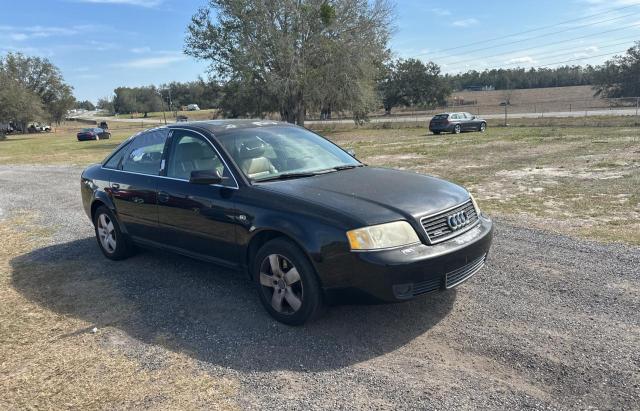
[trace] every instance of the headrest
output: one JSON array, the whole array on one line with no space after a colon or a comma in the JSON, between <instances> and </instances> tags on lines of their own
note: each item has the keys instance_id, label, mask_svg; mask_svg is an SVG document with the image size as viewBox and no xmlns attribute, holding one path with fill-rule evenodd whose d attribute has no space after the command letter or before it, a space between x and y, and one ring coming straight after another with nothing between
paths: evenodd
<instances>
[{"instance_id":1,"label":"headrest","mask_svg":"<svg viewBox=\"0 0 640 411\"><path fill-rule=\"evenodd\" d=\"M178 144L177 149L176 157L181 160L186 159L200 159L204 157L203 149L201 144L196 142Z\"/></svg>"},{"instance_id":2,"label":"headrest","mask_svg":"<svg viewBox=\"0 0 640 411\"><path fill-rule=\"evenodd\" d=\"M252 141L248 141L241 144L239 152L239 157L242 159L258 158L263 156L266 148L264 142L257 140Z\"/></svg>"}]
</instances>

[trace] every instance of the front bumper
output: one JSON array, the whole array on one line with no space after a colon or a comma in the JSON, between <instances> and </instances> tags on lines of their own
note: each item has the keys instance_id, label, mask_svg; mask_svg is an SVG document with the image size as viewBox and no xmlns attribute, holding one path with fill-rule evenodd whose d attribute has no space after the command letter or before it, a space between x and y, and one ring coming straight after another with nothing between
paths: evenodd
<instances>
[{"instance_id":1,"label":"front bumper","mask_svg":"<svg viewBox=\"0 0 640 411\"><path fill-rule=\"evenodd\" d=\"M367 300L386 302L404 301L432 291L443 290L457 286L471 277L483 266L488 255L492 240L493 230L493 222L486 216L481 214L477 225L465 233L439 244L433 245L421 244L388 250L372 252L352 252L352 273L349 286L325 290L331 299L353 296L363 297Z\"/></svg>"}]
</instances>

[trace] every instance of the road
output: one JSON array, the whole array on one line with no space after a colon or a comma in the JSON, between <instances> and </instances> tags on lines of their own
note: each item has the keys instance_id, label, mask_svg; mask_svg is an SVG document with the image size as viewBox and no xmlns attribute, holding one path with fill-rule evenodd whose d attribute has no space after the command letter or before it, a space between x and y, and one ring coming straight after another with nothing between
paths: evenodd
<instances>
[{"instance_id":1,"label":"road","mask_svg":"<svg viewBox=\"0 0 640 411\"><path fill-rule=\"evenodd\" d=\"M601 109L585 111L568 111L548 112L542 113L538 112L514 113L508 113L508 119L529 118L568 118L598 116L633 116L638 114L636 108L630 109ZM75 116L75 118L89 120L104 121L114 121L150 125L164 124L164 120L160 118L134 119L119 118L117 119L111 116L102 116L97 112L89 112ZM428 122L433 115L422 115L410 116L388 116L370 117L369 122L375 123ZM353 119L321 120L306 120L305 124L312 125L327 124L353 124ZM487 114L480 117L487 119L503 119L505 114ZM168 117L166 122L171 123L176 122Z\"/></svg>"},{"instance_id":2,"label":"road","mask_svg":"<svg viewBox=\"0 0 640 411\"><path fill-rule=\"evenodd\" d=\"M105 259L97 248L90 223L80 207L78 168L55 166L0 166L0 184L7 195L0 196L0 220L27 211L36 215L43 229L52 233L48 244L13 259L10 286L43 308L71 318L79 318L97 326L102 346L139 360L142 367L163 367L165 357L173 352L190 356L209 376L239 381L239 390L233 400L243 409L596 409L637 409L640 399L640 248L578 240L497 221L495 241L487 266L471 280L451 292L434 294L403 304L331 307L325 317L304 327L293 328L274 322L263 310L251 284L237 273L175 255L147 251L117 264ZM39 281L29 268L44 262L53 269ZM113 295L122 303L115 306L107 301ZM123 313L123 306L131 305L135 311ZM145 404L153 409L153 396Z\"/></svg>"}]
</instances>

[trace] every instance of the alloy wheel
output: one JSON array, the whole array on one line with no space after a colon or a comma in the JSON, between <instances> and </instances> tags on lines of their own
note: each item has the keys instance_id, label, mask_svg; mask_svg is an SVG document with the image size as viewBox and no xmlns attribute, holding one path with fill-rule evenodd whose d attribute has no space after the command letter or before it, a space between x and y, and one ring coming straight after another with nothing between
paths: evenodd
<instances>
[{"instance_id":1,"label":"alloy wheel","mask_svg":"<svg viewBox=\"0 0 640 411\"><path fill-rule=\"evenodd\" d=\"M296 267L292 264L290 260L279 254L271 254L262 260L260 267L260 283L262 286L262 291L271 302L271 307L277 312L283 314L294 314L301 308L303 299L303 287L300 275Z\"/></svg>"},{"instance_id":2,"label":"alloy wheel","mask_svg":"<svg viewBox=\"0 0 640 411\"><path fill-rule=\"evenodd\" d=\"M117 244L116 239L116 234L114 225L109 216L103 213L99 215L97 229L100 243L104 250L111 254L115 252Z\"/></svg>"},{"instance_id":3,"label":"alloy wheel","mask_svg":"<svg viewBox=\"0 0 640 411\"><path fill-rule=\"evenodd\" d=\"M486 128L486 124L484 123L482 123L480 127L480 132L484 132Z\"/></svg>"}]
</instances>

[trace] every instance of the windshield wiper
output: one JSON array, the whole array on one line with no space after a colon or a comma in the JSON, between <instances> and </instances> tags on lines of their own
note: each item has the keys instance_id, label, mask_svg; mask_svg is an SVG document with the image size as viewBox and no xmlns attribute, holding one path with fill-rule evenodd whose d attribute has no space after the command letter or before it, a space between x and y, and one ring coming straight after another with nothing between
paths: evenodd
<instances>
[{"instance_id":1,"label":"windshield wiper","mask_svg":"<svg viewBox=\"0 0 640 411\"><path fill-rule=\"evenodd\" d=\"M277 180L282 180L299 178L310 177L319 174L318 172L294 172L290 173L285 173L273 176L255 180L255 182L261 182Z\"/></svg>"},{"instance_id":2,"label":"windshield wiper","mask_svg":"<svg viewBox=\"0 0 640 411\"><path fill-rule=\"evenodd\" d=\"M334 167L331 169L338 171L350 169L351 169L364 166L360 164L358 165L342 165Z\"/></svg>"}]
</instances>

